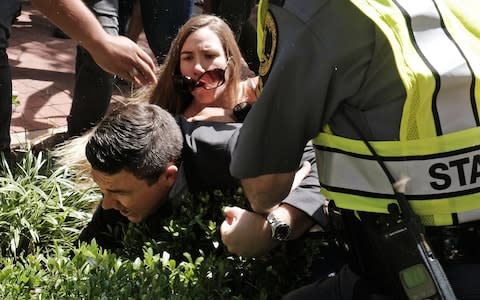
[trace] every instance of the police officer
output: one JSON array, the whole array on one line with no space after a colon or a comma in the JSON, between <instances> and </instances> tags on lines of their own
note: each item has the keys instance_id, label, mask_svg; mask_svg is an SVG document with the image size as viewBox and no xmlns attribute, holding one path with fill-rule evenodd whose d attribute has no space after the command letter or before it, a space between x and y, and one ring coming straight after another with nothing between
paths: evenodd
<instances>
[{"instance_id":1,"label":"police officer","mask_svg":"<svg viewBox=\"0 0 480 300\"><path fill-rule=\"evenodd\" d=\"M292 293L290 298L363 299L372 295L401 298L414 297L425 298L423 286L401 285L392 266L397 257L387 254L378 243L380 227L385 217L394 214L388 208L397 200L389 177L398 181L403 175L411 179L406 185L405 196L427 229L427 236L433 243L435 253L440 259L457 298L480 298L477 286L480 259L478 250L480 209L479 190L480 119L477 104L480 99L480 21L474 15L480 8L478 1L398 0L393 1L287 0L275 5L261 1L259 11L259 52L261 56L261 93L257 103L247 117L237 142L231 165L231 174L240 178L253 208L264 213L288 192L304 143L313 137L316 145L317 163L322 191L342 215L343 225L352 255L352 262L334 277Z\"/></svg>"}]
</instances>

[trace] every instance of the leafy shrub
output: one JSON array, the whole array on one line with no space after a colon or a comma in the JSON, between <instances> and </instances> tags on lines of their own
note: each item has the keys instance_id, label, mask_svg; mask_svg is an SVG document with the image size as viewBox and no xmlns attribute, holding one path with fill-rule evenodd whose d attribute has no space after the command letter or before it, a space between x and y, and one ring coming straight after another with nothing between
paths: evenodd
<instances>
[{"instance_id":1,"label":"leafy shrub","mask_svg":"<svg viewBox=\"0 0 480 300\"><path fill-rule=\"evenodd\" d=\"M41 156L35 158L29 154L22 162L19 174L0 178L0 196L0 233L2 237L0 243L2 256L0 260L0 299L279 299L284 293L309 282L314 258L326 249L323 239L304 239L284 244L272 251L268 256L258 259L248 259L232 255L222 246L218 229L223 219L221 208L225 205L236 205L246 207L247 203L240 190L226 191L216 191L186 195L177 201L181 203L171 216L160 221L161 233L153 238L148 234L149 230L140 224L130 224L124 230L124 248L116 253L101 250L93 241L90 245L83 244L78 248L73 247L73 242L88 220L90 207L97 197L94 190L79 191L68 169L41 168L47 163ZM15 231L19 237L18 243L15 239Z\"/></svg>"},{"instance_id":2,"label":"leafy shrub","mask_svg":"<svg viewBox=\"0 0 480 300\"><path fill-rule=\"evenodd\" d=\"M72 243L77 237L80 231L88 222L91 217L90 210L98 196L92 189L80 190L72 180L72 174L65 166L54 170L45 166L48 160L42 159L41 152L36 158L31 152L27 152L17 165L13 173L4 160L3 162L3 172L6 176L0 177L0 255L5 256L16 256L21 253L27 254L32 252L36 247L47 248L52 245L57 244L67 248L72 248Z\"/></svg>"}]
</instances>

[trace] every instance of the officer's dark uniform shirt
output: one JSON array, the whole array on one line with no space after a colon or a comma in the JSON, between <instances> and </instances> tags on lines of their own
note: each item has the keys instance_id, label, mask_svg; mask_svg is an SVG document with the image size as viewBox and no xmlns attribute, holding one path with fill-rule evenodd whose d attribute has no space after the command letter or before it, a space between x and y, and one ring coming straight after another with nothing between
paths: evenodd
<instances>
[{"instance_id":1,"label":"officer's dark uniform shirt","mask_svg":"<svg viewBox=\"0 0 480 300\"><path fill-rule=\"evenodd\" d=\"M155 226L161 219L171 216L176 199L187 190L192 191L238 187L238 181L229 174L230 152L230 144L236 139L238 130L243 125L239 123L197 122L188 122L182 117L176 117L184 136L184 144L181 163L175 184L170 191L167 202L144 221L150 230L152 235L156 234L155 229L162 230L162 226ZM95 238L98 245L108 249L122 248L121 236L113 236L109 228L114 228L118 223L125 224L129 222L127 218L121 215L119 211L114 209L105 210L99 205L94 214L91 221L81 233L79 240L88 242ZM316 168L312 168L311 172L304 179L298 188L293 191L283 202L298 208L313 218L319 225L326 226L326 219L322 206L324 202L324 198L319 192L318 174ZM315 156L313 147L310 143L304 148L305 152L301 161L308 161L315 166Z\"/></svg>"},{"instance_id":2,"label":"officer's dark uniform shirt","mask_svg":"<svg viewBox=\"0 0 480 300\"><path fill-rule=\"evenodd\" d=\"M257 102L245 120L237 145L232 157L231 172L236 178L245 178L268 174L291 172L296 168L306 142L317 135L327 123L336 135L352 138L358 138L353 128L345 121L340 107L345 107L361 127L366 137L372 140L397 140L405 95L405 91L397 71L390 45L380 30L348 0L286 0L282 7L270 4L269 8L273 17L266 30L265 56L260 71L263 87Z\"/></svg>"}]
</instances>

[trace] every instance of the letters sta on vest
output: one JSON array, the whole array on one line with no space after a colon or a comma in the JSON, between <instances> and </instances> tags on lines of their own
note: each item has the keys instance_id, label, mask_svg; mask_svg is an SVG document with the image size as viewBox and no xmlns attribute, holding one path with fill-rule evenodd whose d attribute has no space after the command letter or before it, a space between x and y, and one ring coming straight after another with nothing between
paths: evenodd
<instances>
[{"instance_id":1,"label":"letters sta on vest","mask_svg":"<svg viewBox=\"0 0 480 300\"><path fill-rule=\"evenodd\" d=\"M402 0L390 1L370 0L351 0L354 4L378 26L386 36L391 46L400 76L407 92L400 127L400 141L369 141L396 180L404 176L410 178L405 194L410 203L425 225L439 226L467 222L480 219L480 126L478 108L480 96L480 19L472 15L480 10L480 2L469 0ZM320 180L323 192L328 199L333 199L338 207L361 211L387 213L387 204L395 202L393 189L386 175L363 141L349 139L322 131L315 139Z\"/></svg>"}]
</instances>

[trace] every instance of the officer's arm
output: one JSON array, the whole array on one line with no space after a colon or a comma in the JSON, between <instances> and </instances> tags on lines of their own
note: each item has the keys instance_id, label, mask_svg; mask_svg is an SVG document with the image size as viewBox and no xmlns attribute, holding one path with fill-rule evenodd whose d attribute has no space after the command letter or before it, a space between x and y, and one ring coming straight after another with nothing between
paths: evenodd
<instances>
[{"instance_id":1,"label":"officer's arm","mask_svg":"<svg viewBox=\"0 0 480 300\"><path fill-rule=\"evenodd\" d=\"M248 198L253 210L262 213L268 213L270 209L282 201L290 192L295 174L295 172L288 172L290 173L269 174L251 178L242 179L241 182L244 192Z\"/></svg>"}]
</instances>

